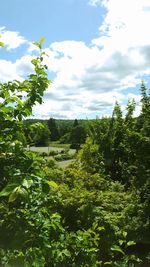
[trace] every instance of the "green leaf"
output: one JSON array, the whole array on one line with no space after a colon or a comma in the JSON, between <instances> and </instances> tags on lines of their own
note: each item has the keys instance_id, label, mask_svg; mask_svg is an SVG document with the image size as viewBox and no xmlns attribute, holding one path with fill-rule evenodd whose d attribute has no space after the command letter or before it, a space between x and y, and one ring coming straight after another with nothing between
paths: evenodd
<instances>
[{"instance_id":1,"label":"green leaf","mask_svg":"<svg viewBox=\"0 0 150 267\"><path fill-rule=\"evenodd\" d=\"M47 182L49 186L54 188L58 188L57 182L56 184L54 181L49 181Z\"/></svg>"},{"instance_id":2,"label":"green leaf","mask_svg":"<svg viewBox=\"0 0 150 267\"><path fill-rule=\"evenodd\" d=\"M41 45L37 42L33 42L34 45L41 49Z\"/></svg>"},{"instance_id":3,"label":"green leaf","mask_svg":"<svg viewBox=\"0 0 150 267\"><path fill-rule=\"evenodd\" d=\"M20 195L22 198L27 199L28 197L28 193L26 189L22 187L19 187L17 192L19 196Z\"/></svg>"},{"instance_id":4,"label":"green leaf","mask_svg":"<svg viewBox=\"0 0 150 267\"><path fill-rule=\"evenodd\" d=\"M132 241L128 241L127 244L128 247L136 244L136 242Z\"/></svg>"},{"instance_id":5,"label":"green leaf","mask_svg":"<svg viewBox=\"0 0 150 267\"><path fill-rule=\"evenodd\" d=\"M41 46L45 41L45 38L43 37L39 39L41 40L39 42Z\"/></svg>"},{"instance_id":6,"label":"green leaf","mask_svg":"<svg viewBox=\"0 0 150 267\"><path fill-rule=\"evenodd\" d=\"M106 229L103 227L98 227L97 230L100 231L104 231Z\"/></svg>"},{"instance_id":7,"label":"green leaf","mask_svg":"<svg viewBox=\"0 0 150 267\"><path fill-rule=\"evenodd\" d=\"M15 201L17 197L17 193L16 190L11 194L10 195L8 200L9 204L10 202L14 202Z\"/></svg>"},{"instance_id":8,"label":"green leaf","mask_svg":"<svg viewBox=\"0 0 150 267\"><path fill-rule=\"evenodd\" d=\"M1 106L1 111L5 113L10 112L14 110L14 108L10 106L3 106L2 108Z\"/></svg>"},{"instance_id":9,"label":"green leaf","mask_svg":"<svg viewBox=\"0 0 150 267\"><path fill-rule=\"evenodd\" d=\"M12 98L11 99L21 106L22 106L22 102L19 97L18 97L14 95L10 97Z\"/></svg>"},{"instance_id":10,"label":"green leaf","mask_svg":"<svg viewBox=\"0 0 150 267\"><path fill-rule=\"evenodd\" d=\"M117 245L113 245L115 246L111 247L111 250L117 252L121 253L121 254L125 255L124 251Z\"/></svg>"},{"instance_id":11,"label":"green leaf","mask_svg":"<svg viewBox=\"0 0 150 267\"><path fill-rule=\"evenodd\" d=\"M0 47L4 48L5 47L3 42L0 42Z\"/></svg>"},{"instance_id":12,"label":"green leaf","mask_svg":"<svg viewBox=\"0 0 150 267\"><path fill-rule=\"evenodd\" d=\"M123 237L126 238L127 236L127 232L125 231L123 231Z\"/></svg>"},{"instance_id":13,"label":"green leaf","mask_svg":"<svg viewBox=\"0 0 150 267\"><path fill-rule=\"evenodd\" d=\"M119 240L119 245L121 246L125 243L127 242L124 240Z\"/></svg>"},{"instance_id":14,"label":"green leaf","mask_svg":"<svg viewBox=\"0 0 150 267\"><path fill-rule=\"evenodd\" d=\"M66 249L65 248L62 252L62 254L63 254L67 257L71 257L71 255L70 251L69 251Z\"/></svg>"},{"instance_id":15,"label":"green leaf","mask_svg":"<svg viewBox=\"0 0 150 267\"><path fill-rule=\"evenodd\" d=\"M22 186L28 189L29 188L32 186L33 182L31 179L27 180L28 179L24 179L22 183Z\"/></svg>"},{"instance_id":16,"label":"green leaf","mask_svg":"<svg viewBox=\"0 0 150 267\"><path fill-rule=\"evenodd\" d=\"M11 194L18 185L19 184L13 183L12 184L8 184L0 193L0 197L7 196Z\"/></svg>"},{"instance_id":17,"label":"green leaf","mask_svg":"<svg viewBox=\"0 0 150 267\"><path fill-rule=\"evenodd\" d=\"M20 196L25 199L29 198L28 197L28 192L23 187L19 186L17 187L16 187L12 193L13 194L10 194L8 202L14 202L18 196Z\"/></svg>"}]
</instances>

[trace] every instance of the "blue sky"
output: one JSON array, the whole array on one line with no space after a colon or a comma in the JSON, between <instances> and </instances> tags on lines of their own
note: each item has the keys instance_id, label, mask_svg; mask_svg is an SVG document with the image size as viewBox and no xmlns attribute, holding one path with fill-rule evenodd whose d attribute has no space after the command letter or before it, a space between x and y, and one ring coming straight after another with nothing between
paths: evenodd
<instances>
[{"instance_id":1,"label":"blue sky","mask_svg":"<svg viewBox=\"0 0 150 267\"><path fill-rule=\"evenodd\" d=\"M17 0L9 1L11 0L6 0L1 2L1 10L4 12L1 12L0 21L1 26L6 26L8 30L16 31L20 32L23 36L29 40L35 40L40 39L41 35L46 37L46 44L53 42L67 40L73 40L84 41L89 43L93 37L95 37L98 32L98 28L102 20L102 15L105 9L99 8L93 8L89 5L87 0L29 0L23 1Z\"/></svg>"},{"instance_id":2,"label":"blue sky","mask_svg":"<svg viewBox=\"0 0 150 267\"><path fill-rule=\"evenodd\" d=\"M1 82L16 79L21 80L33 70L30 62L36 53L35 49L31 42L40 39L43 35L46 40L44 46L45 51L49 54L49 58L45 60L48 67L49 76L53 79L53 83L45 93L43 105L34 107L34 115L38 118L47 118L51 117L60 118L94 118L97 116L103 116L111 114L116 99L120 103L123 110L128 99L135 98L137 105L136 115L140 108L139 104L140 98L139 91L141 79L144 77L147 83L149 79L150 69L149 63L150 57L150 30L148 26L150 22L150 0L105 0L28 0L24 1L16 0L4 0L0 5L1 10L0 23L0 33L2 41L5 43L5 49L0 49L0 78Z\"/></svg>"}]
</instances>

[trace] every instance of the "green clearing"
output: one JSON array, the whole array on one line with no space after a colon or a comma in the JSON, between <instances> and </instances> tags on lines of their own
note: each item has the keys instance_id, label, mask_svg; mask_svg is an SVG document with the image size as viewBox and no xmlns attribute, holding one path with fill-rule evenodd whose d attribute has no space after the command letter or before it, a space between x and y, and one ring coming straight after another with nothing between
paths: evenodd
<instances>
[{"instance_id":1,"label":"green clearing","mask_svg":"<svg viewBox=\"0 0 150 267\"><path fill-rule=\"evenodd\" d=\"M30 151L40 153L40 154L45 153L49 154L50 152L51 151L55 151L59 153L57 154L61 156L62 151L63 152L65 153L66 148L67 149L67 153L72 156L75 154L76 150L74 149L70 149L68 150L69 145L60 146L60 144L55 143L54 146L44 147L34 147L36 146L30 147ZM73 159L65 159L67 160L62 159L62 160L57 161L57 165L62 168L66 168L69 164L73 162ZM45 159L49 159L50 158L54 156L44 156ZM29 150L29 147L28 148Z\"/></svg>"},{"instance_id":2,"label":"green clearing","mask_svg":"<svg viewBox=\"0 0 150 267\"><path fill-rule=\"evenodd\" d=\"M68 149L70 148L70 144L60 144L60 143L56 141L54 142L49 142L49 147L53 147L51 148L55 147L58 148L62 148L65 149L63 148Z\"/></svg>"},{"instance_id":3,"label":"green clearing","mask_svg":"<svg viewBox=\"0 0 150 267\"><path fill-rule=\"evenodd\" d=\"M76 150L74 149L70 149L69 148L69 145L65 145L67 144L61 146L61 145L58 144L58 147L56 144L53 146L51 145L47 147L38 147L32 146L29 148L28 146L28 150L35 152L41 153L46 152L44 153L48 153L53 150L54 151L58 151L60 154L60 152L66 150L64 149L68 149L70 150L67 152L70 154L75 154Z\"/></svg>"}]
</instances>

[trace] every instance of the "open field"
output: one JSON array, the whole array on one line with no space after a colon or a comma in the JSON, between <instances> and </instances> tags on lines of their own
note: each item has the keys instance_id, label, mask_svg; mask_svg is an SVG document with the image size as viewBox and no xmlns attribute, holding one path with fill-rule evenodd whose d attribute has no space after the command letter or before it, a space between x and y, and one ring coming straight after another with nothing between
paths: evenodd
<instances>
[{"instance_id":1,"label":"open field","mask_svg":"<svg viewBox=\"0 0 150 267\"><path fill-rule=\"evenodd\" d=\"M59 155L61 155L61 152L64 151L69 148L69 145L60 146L60 144L56 144L55 142L54 146L44 147L37 147L33 146L26 148L29 150L30 148L30 151L41 153L45 152L45 153L49 154L50 151L54 151L58 152ZM67 167L73 160L74 159L69 159L65 160L57 161L58 166L62 167L63 168ZM70 155L74 155L76 151L75 149L69 149L68 152ZM48 158L53 156L47 156L44 158Z\"/></svg>"},{"instance_id":2,"label":"open field","mask_svg":"<svg viewBox=\"0 0 150 267\"><path fill-rule=\"evenodd\" d=\"M66 146L65 147L61 146L58 146L54 145L56 146L42 147L38 147L32 146L29 148L28 146L28 150L30 150L34 152L38 152L40 153L44 152L48 153L52 150L54 151L58 151L59 153L63 150L70 148ZM69 149L69 154L75 154L76 150L74 149Z\"/></svg>"},{"instance_id":3,"label":"open field","mask_svg":"<svg viewBox=\"0 0 150 267\"><path fill-rule=\"evenodd\" d=\"M54 142L49 142L49 147L56 147L60 148L58 147L65 149L66 148L67 150L70 146L70 144L61 144L57 141L52 141Z\"/></svg>"}]
</instances>

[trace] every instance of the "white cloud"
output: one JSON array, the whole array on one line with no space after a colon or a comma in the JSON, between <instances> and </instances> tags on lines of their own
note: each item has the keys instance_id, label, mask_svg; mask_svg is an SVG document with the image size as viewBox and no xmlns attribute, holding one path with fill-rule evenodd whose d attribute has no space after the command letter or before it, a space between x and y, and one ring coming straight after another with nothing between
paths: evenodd
<instances>
[{"instance_id":1,"label":"white cloud","mask_svg":"<svg viewBox=\"0 0 150 267\"><path fill-rule=\"evenodd\" d=\"M121 0L108 0L106 1L102 1L107 10L107 13L104 20L103 25L99 29L101 34L107 36L104 40L103 45L107 46L112 45L110 46L114 48L117 44L117 48L122 52L126 52L129 47L136 47L149 44L149 36L150 30L148 26L150 21L150 10L147 8L150 8L150 0L143 1L145 0L131 0L133 1L125 0L127 1ZM101 41L101 36L98 40Z\"/></svg>"},{"instance_id":2,"label":"white cloud","mask_svg":"<svg viewBox=\"0 0 150 267\"><path fill-rule=\"evenodd\" d=\"M1 41L5 44L7 50L15 49L19 47L21 45L27 42L27 40L17 32L13 31L9 31L4 28L6 27L1 27L0 30Z\"/></svg>"},{"instance_id":3,"label":"white cloud","mask_svg":"<svg viewBox=\"0 0 150 267\"><path fill-rule=\"evenodd\" d=\"M25 77L31 73L35 72L34 71L34 67L32 63L31 62L32 58L33 60L33 56L27 55L22 57L21 58L16 60L15 65L16 70L17 72L20 76Z\"/></svg>"},{"instance_id":4,"label":"white cloud","mask_svg":"<svg viewBox=\"0 0 150 267\"><path fill-rule=\"evenodd\" d=\"M98 0L88 2L93 5L102 4L106 7L106 15L102 24L99 29L101 36L91 41L92 46L88 46L81 42L69 41L54 43L50 46L49 50L51 54L51 59L48 64L50 71L54 71L56 74L53 87L54 94L58 100L61 99L61 95L68 96L75 95L74 106L72 103L72 111L79 102L82 106L84 111L88 113L95 109L95 110L106 113L114 103L114 98L119 99L122 106L124 102L130 96L126 94L125 89L132 87L131 92L135 90L132 89L139 84L141 79L144 74L150 74L150 68L149 64L150 58L150 42L149 38L150 34L150 29L148 26L150 23L150 0L137 0L127 1L121 0L108 0L102 1ZM139 99L139 94L133 94L136 100ZM121 95L116 95L118 91ZM58 106L63 110L63 107ZM77 111L79 115L79 109Z\"/></svg>"},{"instance_id":5,"label":"white cloud","mask_svg":"<svg viewBox=\"0 0 150 267\"><path fill-rule=\"evenodd\" d=\"M50 56L45 59L49 71L54 75L53 83L48 89L45 95L43 105L34 107L34 113L39 117L47 118L51 116L56 117L72 118L79 117L87 117L99 115L106 115L111 114L112 108L117 99L123 108L127 100L134 97L138 104L136 115L140 108L139 103L140 97L138 93L134 88L139 85L140 81L144 74L150 75L150 38L150 28L148 27L150 23L150 0L97 0L88 2L94 6L101 4L105 7L106 11L103 23L99 28L99 36L91 41L91 45L87 45L83 42L70 40L61 42L54 42L44 51ZM2 62L0 62L0 73L3 73L2 77L10 78L17 74L21 78L33 69L30 63L31 56L27 56L19 59L14 63L6 61L2 70ZM36 52L33 46L30 44L28 52L31 53ZM130 92L125 90L131 88Z\"/></svg>"},{"instance_id":6,"label":"white cloud","mask_svg":"<svg viewBox=\"0 0 150 267\"><path fill-rule=\"evenodd\" d=\"M6 60L0 60L0 82L6 82L11 81L16 79L17 80L22 81L28 75L34 72L34 68L32 64L31 65L32 56L26 55L28 56L24 56L19 59L18 59L14 62Z\"/></svg>"},{"instance_id":7,"label":"white cloud","mask_svg":"<svg viewBox=\"0 0 150 267\"><path fill-rule=\"evenodd\" d=\"M0 60L0 82L7 82L15 79L19 80L21 79L16 70L15 64L14 64L10 61L4 60Z\"/></svg>"},{"instance_id":8,"label":"white cloud","mask_svg":"<svg viewBox=\"0 0 150 267\"><path fill-rule=\"evenodd\" d=\"M29 46L27 51L30 55L31 54L34 52L39 52L39 49L36 45L35 46L33 42L28 42L28 46Z\"/></svg>"}]
</instances>

